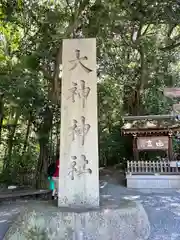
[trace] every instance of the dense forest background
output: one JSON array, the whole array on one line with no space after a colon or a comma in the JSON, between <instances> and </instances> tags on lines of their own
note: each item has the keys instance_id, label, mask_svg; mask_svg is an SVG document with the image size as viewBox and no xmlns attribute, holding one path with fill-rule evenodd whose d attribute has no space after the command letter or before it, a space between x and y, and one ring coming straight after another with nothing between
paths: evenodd
<instances>
[{"instance_id":1,"label":"dense forest background","mask_svg":"<svg viewBox=\"0 0 180 240\"><path fill-rule=\"evenodd\" d=\"M0 162L1 180L17 182L20 175L24 173L34 173L39 180L46 175L48 163L53 161L59 147L61 83L62 39L67 38L82 38L97 37L98 84L99 138L100 164L112 164L119 163L124 157L128 158L131 153L131 147L127 138L121 136L120 131L123 124L122 115L163 114L170 112L172 103L163 96L163 87L168 86L180 86L180 53L180 1L163 0L52 0L2 0L0 4Z\"/></svg>"}]
</instances>

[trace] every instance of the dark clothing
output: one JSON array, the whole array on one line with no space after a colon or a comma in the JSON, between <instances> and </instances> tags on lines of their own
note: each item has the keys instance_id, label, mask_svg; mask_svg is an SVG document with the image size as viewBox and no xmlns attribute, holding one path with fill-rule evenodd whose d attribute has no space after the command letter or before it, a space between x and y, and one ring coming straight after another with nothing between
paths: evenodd
<instances>
[{"instance_id":1,"label":"dark clothing","mask_svg":"<svg viewBox=\"0 0 180 240\"><path fill-rule=\"evenodd\" d=\"M54 174L56 170L56 163L51 163L48 168L48 176L52 177Z\"/></svg>"}]
</instances>

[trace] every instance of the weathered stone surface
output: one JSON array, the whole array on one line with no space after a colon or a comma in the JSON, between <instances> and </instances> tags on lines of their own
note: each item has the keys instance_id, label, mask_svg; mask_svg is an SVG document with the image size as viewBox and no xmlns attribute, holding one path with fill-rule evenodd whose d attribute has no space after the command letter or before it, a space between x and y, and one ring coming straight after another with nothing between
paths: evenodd
<instances>
[{"instance_id":1,"label":"weathered stone surface","mask_svg":"<svg viewBox=\"0 0 180 240\"><path fill-rule=\"evenodd\" d=\"M127 181L127 186L128 188L141 189L146 189L147 185L149 189L161 189L159 188L166 189L179 189L180 183L180 178L179 173L177 176L176 174L172 175L166 174L168 175L128 175L127 173L126 177Z\"/></svg>"},{"instance_id":2,"label":"weathered stone surface","mask_svg":"<svg viewBox=\"0 0 180 240\"><path fill-rule=\"evenodd\" d=\"M62 68L62 74L61 115L60 160L59 195L59 201L58 205L61 207L70 206L96 207L99 206L99 170L98 166L99 162L98 157L98 129L97 124L98 120L97 115L97 85L96 62L96 39L67 39L63 41Z\"/></svg>"},{"instance_id":3,"label":"weathered stone surface","mask_svg":"<svg viewBox=\"0 0 180 240\"><path fill-rule=\"evenodd\" d=\"M23 240L36 239L71 240L140 240L144 240L148 239L150 232L150 228L148 218L144 209L140 203L136 203L128 200L121 200L118 205L111 204L107 202L102 205L99 209L89 209L89 211L80 209L76 209L60 208L54 207L47 203L40 202L35 204L28 204L20 214L17 220L8 231L4 239L7 240ZM35 234L38 238L32 238Z\"/></svg>"}]
</instances>

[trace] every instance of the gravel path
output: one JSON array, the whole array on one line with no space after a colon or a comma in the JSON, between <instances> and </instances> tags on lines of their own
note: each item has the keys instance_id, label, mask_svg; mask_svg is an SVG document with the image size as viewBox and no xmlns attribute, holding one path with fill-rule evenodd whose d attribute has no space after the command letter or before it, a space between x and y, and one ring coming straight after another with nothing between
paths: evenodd
<instances>
[{"instance_id":1,"label":"gravel path","mask_svg":"<svg viewBox=\"0 0 180 240\"><path fill-rule=\"evenodd\" d=\"M111 199L114 201L117 201L122 198L130 199L141 202L147 212L151 226L151 234L149 240L180 240L180 190L175 191L169 190L155 190L157 191L146 190L136 191L127 189L118 185L112 184L106 184L101 190L102 195ZM18 202L6 203L0 205L0 240L2 240L5 233L13 221L15 216L17 215L20 210L21 206L26 202L24 201L16 201Z\"/></svg>"},{"instance_id":2,"label":"gravel path","mask_svg":"<svg viewBox=\"0 0 180 240\"><path fill-rule=\"evenodd\" d=\"M9 227L12 223L14 219L20 211L21 207L24 203L26 201L20 201L16 202L11 202L13 203L8 202L6 203L0 204L0 240L2 240L5 234Z\"/></svg>"},{"instance_id":3,"label":"gravel path","mask_svg":"<svg viewBox=\"0 0 180 240\"><path fill-rule=\"evenodd\" d=\"M116 201L117 201L121 198L131 199L142 203L148 215L151 226L151 234L148 240L180 240L180 191L170 190L164 190L160 189L155 191L149 190L142 190L140 191L130 190L120 186L111 184L108 184L101 190L102 194L107 195Z\"/></svg>"}]
</instances>

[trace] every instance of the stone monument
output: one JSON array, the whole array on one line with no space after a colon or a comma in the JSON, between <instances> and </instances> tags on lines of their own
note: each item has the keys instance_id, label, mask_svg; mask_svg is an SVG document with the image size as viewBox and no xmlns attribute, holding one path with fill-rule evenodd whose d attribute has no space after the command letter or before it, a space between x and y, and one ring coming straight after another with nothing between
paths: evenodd
<instances>
[{"instance_id":1,"label":"stone monument","mask_svg":"<svg viewBox=\"0 0 180 240\"><path fill-rule=\"evenodd\" d=\"M115 199L110 196L105 196L101 195L101 200L99 205L99 178L98 155L97 118L97 90L96 67L96 39L73 39L73 40L63 40L63 69L62 92L61 119L60 169L58 208L48 202L38 201L28 202L23 206L19 215L6 234L4 240L18 240L41 239L66 240L142 240L148 239L150 232L150 227L147 214L140 203L122 199Z\"/></svg>"},{"instance_id":2,"label":"stone monument","mask_svg":"<svg viewBox=\"0 0 180 240\"><path fill-rule=\"evenodd\" d=\"M99 207L99 191L98 142L97 111L97 87L96 64L96 39L68 39L63 41L62 70L63 74L62 79L61 116L61 127L60 160L59 188L58 205L61 207L71 206L76 207Z\"/></svg>"}]
</instances>

